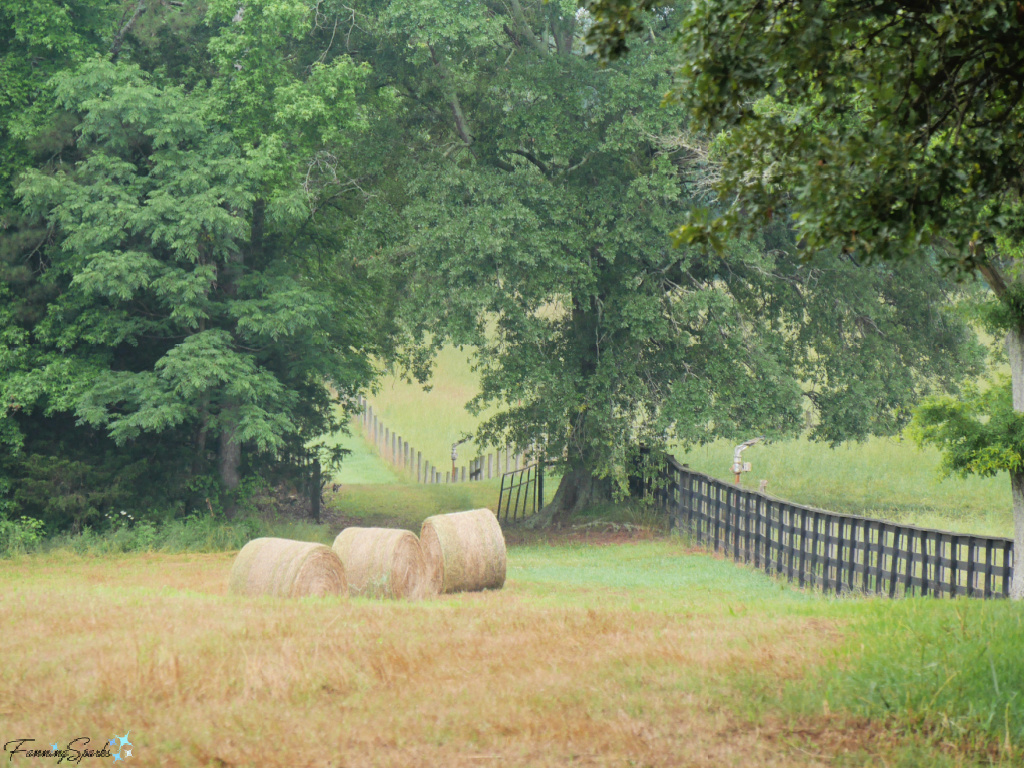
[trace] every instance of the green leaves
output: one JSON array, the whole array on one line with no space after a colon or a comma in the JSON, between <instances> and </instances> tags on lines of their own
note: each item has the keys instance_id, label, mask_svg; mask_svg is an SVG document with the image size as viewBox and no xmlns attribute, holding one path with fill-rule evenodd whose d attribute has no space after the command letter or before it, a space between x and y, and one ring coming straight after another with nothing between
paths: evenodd
<instances>
[{"instance_id":1,"label":"green leaves","mask_svg":"<svg viewBox=\"0 0 1024 768\"><path fill-rule=\"evenodd\" d=\"M942 450L944 469L950 473L991 476L1001 471L1020 472L1024 469L1024 415L1013 410L1010 380L1003 378L993 382L988 390L968 392L964 398L934 397L924 400L915 412L910 433L920 445L930 444Z\"/></svg>"},{"instance_id":2,"label":"green leaves","mask_svg":"<svg viewBox=\"0 0 1024 768\"><path fill-rule=\"evenodd\" d=\"M385 331L372 324L387 314L386 301L367 311L350 303L374 301L375 284L363 284L364 271L339 259L337 242L348 233L343 154L366 117L356 98L367 73L346 57L321 48L309 6L290 0L265 0L244 5L211 2L205 27L192 10L162 5L150 11L133 33L117 38L117 61L89 55L53 76L35 113L24 117L24 137L55 144L20 181L21 212L36 225L18 238L0 238L1 265L20 262L18 294L32 297L33 315L0 315L0 395L17 405L17 412L0 416L0 437L12 447L66 456L65 434L83 446L85 467L105 450L120 458L147 455L163 505L188 493L194 477L218 467L231 486L244 472L265 472L281 454L302 455L319 435L339 428L334 405L350 401L372 376L369 354L382 349Z\"/></svg>"}]
</instances>

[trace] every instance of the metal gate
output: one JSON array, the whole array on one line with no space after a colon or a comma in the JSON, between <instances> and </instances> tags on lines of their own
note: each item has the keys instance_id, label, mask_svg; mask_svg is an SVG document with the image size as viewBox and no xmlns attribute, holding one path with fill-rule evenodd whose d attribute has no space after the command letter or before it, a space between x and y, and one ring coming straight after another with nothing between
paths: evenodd
<instances>
[{"instance_id":1,"label":"metal gate","mask_svg":"<svg viewBox=\"0 0 1024 768\"><path fill-rule=\"evenodd\" d=\"M521 469L505 473L501 477L501 486L497 511L497 519L502 522L514 522L518 519L523 519L537 513L543 505L544 481L542 464L534 463Z\"/></svg>"}]
</instances>

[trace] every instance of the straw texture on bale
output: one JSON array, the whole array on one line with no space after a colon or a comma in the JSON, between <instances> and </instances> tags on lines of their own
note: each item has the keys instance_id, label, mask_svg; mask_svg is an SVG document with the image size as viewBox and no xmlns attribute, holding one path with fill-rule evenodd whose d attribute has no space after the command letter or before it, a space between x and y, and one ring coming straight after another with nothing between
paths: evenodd
<instances>
[{"instance_id":1,"label":"straw texture on bale","mask_svg":"<svg viewBox=\"0 0 1024 768\"><path fill-rule=\"evenodd\" d=\"M425 596L426 582L425 564L419 541L415 534L406 530L375 528L350 527L343 530L335 539L333 549L343 563L351 594L371 597L417 599Z\"/></svg>"},{"instance_id":2,"label":"straw texture on bale","mask_svg":"<svg viewBox=\"0 0 1024 768\"><path fill-rule=\"evenodd\" d=\"M502 588L506 574L506 546L499 523L491 510L485 508L429 517L422 524L420 540L426 565L428 585L436 593L445 593Z\"/></svg>"},{"instance_id":3,"label":"straw texture on bale","mask_svg":"<svg viewBox=\"0 0 1024 768\"><path fill-rule=\"evenodd\" d=\"M251 596L266 595L281 597L303 597L307 596L346 595L348 588L343 564L335 552L325 545L277 538L258 538L247 543L238 554L232 566L229 581L229 592Z\"/></svg>"}]
</instances>

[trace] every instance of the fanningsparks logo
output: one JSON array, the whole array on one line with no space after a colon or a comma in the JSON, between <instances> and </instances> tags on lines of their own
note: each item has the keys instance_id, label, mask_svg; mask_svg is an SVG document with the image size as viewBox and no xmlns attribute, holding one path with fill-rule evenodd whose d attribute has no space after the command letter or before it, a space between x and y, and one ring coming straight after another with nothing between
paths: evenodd
<instances>
[{"instance_id":1,"label":"fanningsparks logo","mask_svg":"<svg viewBox=\"0 0 1024 768\"><path fill-rule=\"evenodd\" d=\"M3 747L4 751L9 754L9 762L12 762L16 754L27 758L55 758L58 765L64 762L79 763L86 758L112 758L113 764L132 757L132 745L128 738L130 731L123 736L114 736L99 749L90 747L91 741L88 737L79 737L70 741L63 748L57 741L44 748L34 747L35 739L17 739L6 742Z\"/></svg>"}]
</instances>

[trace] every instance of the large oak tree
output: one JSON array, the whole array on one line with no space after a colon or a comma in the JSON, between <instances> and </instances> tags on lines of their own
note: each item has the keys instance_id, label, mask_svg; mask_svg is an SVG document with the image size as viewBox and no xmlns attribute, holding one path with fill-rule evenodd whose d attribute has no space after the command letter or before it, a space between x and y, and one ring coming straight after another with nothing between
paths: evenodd
<instances>
[{"instance_id":1,"label":"large oak tree","mask_svg":"<svg viewBox=\"0 0 1024 768\"><path fill-rule=\"evenodd\" d=\"M569 2L490 1L453 4L424 0L357 3L342 27L350 52L372 65L371 88L393 95L394 108L371 134L386 152L356 248L408 298L409 331L434 344L447 340L476 347L483 391L476 404L498 403L500 412L481 427L481 440L539 447L565 470L548 517L559 520L624 486L644 450L657 450L674 438L693 443L720 437L782 436L801 430L808 397L818 413L814 435L833 442L897 430L907 421L911 404L928 388L951 386L963 372L943 350L970 348L970 333L946 311L950 288L912 269L867 267L850 258L801 262L787 222L762 218L749 234L716 251L699 245L673 248L667 233L692 207L715 203L709 188L719 169L703 143L688 132L681 108L661 108L662 95L671 87L676 60L671 35L681 16L670 8L653 18L630 58L603 68L584 43L588 20Z\"/></svg>"},{"instance_id":2,"label":"large oak tree","mask_svg":"<svg viewBox=\"0 0 1024 768\"><path fill-rule=\"evenodd\" d=\"M932 263L960 276L980 276L995 298L986 318L1003 333L1012 376L1002 391L964 403L933 399L921 413L919 436L945 448L949 467L964 472L1008 471L1013 495L1016 554L1024 553L1024 278L1018 245L1024 241L1024 144L1024 10L1017 0L964 0L960 2L848 0L713 0L696 4L675 27L681 64L672 94L701 129L722 134L723 173L716 190L730 204L719 215L686 217L676 236L683 243L715 243L727 234L743 236L780 211L790 211L806 252L837 251L865 261L911 264L926 279L941 280ZM596 19L592 41L613 58L627 50L630 32L641 36L658 4L644 0L597 0L587 4ZM1024 568L1016 566L1010 595L1024 599Z\"/></svg>"}]
</instances>

